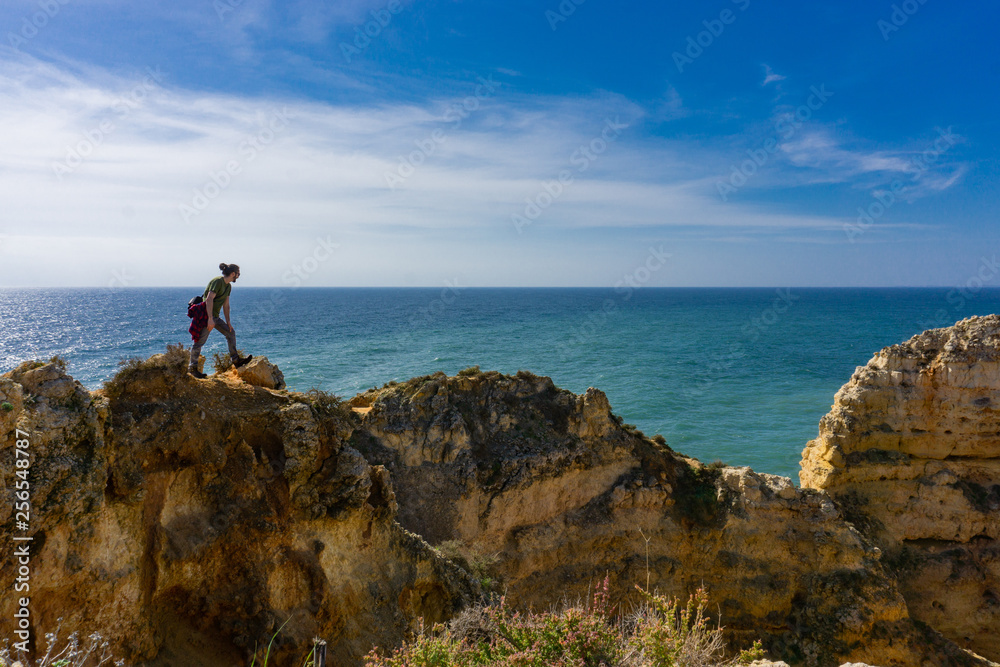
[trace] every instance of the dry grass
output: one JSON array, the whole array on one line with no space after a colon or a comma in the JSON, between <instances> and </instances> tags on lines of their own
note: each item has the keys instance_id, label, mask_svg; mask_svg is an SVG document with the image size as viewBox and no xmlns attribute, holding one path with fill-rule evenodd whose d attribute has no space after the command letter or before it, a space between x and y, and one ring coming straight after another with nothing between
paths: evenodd
<instances>
[{"instance_id":1,"label":"dry grass","mask_svg":"<svg viewBox=\"0 0 1000 667\"><path fill-rule=\"evenodd\" d=\"M233 361L227 350L224 352L216 352L213 356L213 365L216 373L220 374L224 373L233 368ZM241 358L246 356L242 350L236 350Z\"/></svg>"},{"instance_id":2,"label":"dry grass","mask_svg":"<svg viewBox=\"0 0 1000 667\"><path fill-rule=\"evenodd\" d=\"M463 568L479 582L484 594L488 595L500 592L502 585L502 581L499 571L499 555L495 553L485 553L469 547L459 540L449 540L437 545L436 549L446 558Z\"/></svg>"},{"instance_id":3,"label":"dry grass","mask_svg":"<svg viewBox=\"0 0 1000 667\"><path fill-rule=\"evenodd\" d=\"M111 664L120 667L124 666L124 660L115 660L111 653L109 644L100 633L93 633L82 643L77 632L71 633L60 649L58 636L61 626L61 618L60 623L55 632L45 634L46 648L45 653L34 661L35 667L98 667L102 665ZM13 664L30 665L30 661L24 653L19 651L12 651L6 639L0 650L0 667L11 665L12 660L18 660Z\"/></svg>"},{"instance_id":4,"label":"dry grass","mask_svg":"<svg viewBox=\"0 0 1000 667\"><path fill-rule=\"evenodd\" d=\"M340 397L316 388L312 388L305 392L289 392L289 396L294 399L307 404L311 407L315 416L320 420L331 419L337 422L350 423L354 417L351 405Z\"/></svg>"},{"instance_id":5,"label":"dry grass","mask_svg":"<svg viewBox=\"0 0 1000 667\"><path fill-rule=\"evenodd\" d=\"M114 400L121 397L130 382L143 372L157 370L176 375L186 375L190 354L183 344L179 343L175 345L168 344L163 355L155 355L146 360L136 357L125 359L119 362L119 371L110 379L104 383L103 388L105 395L110 399Z\"/></svg>"},{"instance_id":6,"label":"dry grass","mask_svg":"<svg viewBox=\"0 0 1000 667\"><path fill-rule=\"evenodd\" d=\"M701 588L684 603L640 590L643 600L633 613L625 617L615 615L609 605L607 578L587 604L569 606L557 612L535 613L514 612L505 606L502 597L497 605L480 605L464 611L447 626L437 625L428 632L422 628L417 637L389 655L382 655L373 650L365 659L366 667L709 667L728 667L747 664L764 656L759 643L733 658L727 658L721 627L712 627L706 614L708 596Z\"/></svg>"}]
</instances>

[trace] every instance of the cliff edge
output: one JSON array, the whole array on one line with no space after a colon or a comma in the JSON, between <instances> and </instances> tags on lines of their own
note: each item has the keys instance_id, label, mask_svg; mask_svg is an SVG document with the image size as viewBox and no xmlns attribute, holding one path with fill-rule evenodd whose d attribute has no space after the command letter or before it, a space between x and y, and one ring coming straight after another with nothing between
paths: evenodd
<instances>
[{"instance_id":1,"label":"cliff edge","mask_svg":"<svg viewBox=\"0 0 1000 667\"><path fill-rule=\"evenodd\" d=\"M787 478L692 460L621 421L602 392L591 387L582 396L557 388L550 379L522 371L512 376L470 369L452 378L440 373L370 390L345 403L318 392L283 391L280 370L261 359L250 373L228 372L197 381L185 372L186 351L171 347L166 354L129 362L105 388L91 393L70 377L62 361L29 362L0 377L0 540L30 536L31 634L52 631L62 618L63 633L101 631L117 656L137 665L206 667L244 663L273 637L270 665L300 664L313 636L327 640L332 664L357 665L372 646L393 647L426 623L448 620L487 590L506 591L508 603L546 609L564 599L583 599L607 576L620 609L628 609L636 585L681 597L705 585L734 646L761 639L770 656L797 665L988 665L922 623L896 577L899 561L886 558L890 533L873 531L878 509L838 492L795 488ZM20 440L30 453L30 520L19 526L14 517ZM7 636L19 602L13 595L0 599L0 627ZM20 573L13 559L0 560L0 585L11 591ZM850 480L830 463L826 480Z\"/></svg>"},{"instance_id":2,"label":"cliff edge","mask_svg":"<svg viewBox=\"0 0 1000 667\"><path fill-rule=\"evenodd\" d=\"M823 492L796 489L787 478L755 473L748 468L707 466L672 451L661 438L650 439L614 415L604 393L592 388L580 396L555 387L550 379L523 372L510 376L470 369L454 377L436 374L366 392L352 401L367 413L351 438L352 447L391 472L400 506L399 522L436 545L452 544L469 559L491 557L509 602L543 609L561 598L584 599L595 584L607 576L622 608L628 608L628 593L637 585L682 597L706 584L733 645L746 645L760 637L769 654L796 664L836 665L849 660L881 665L977 664L940 638L912 623L894 577L882 566L880 550L848 523L835 503Z\"/></svg>"},{"instance_id":3,"label":"cliff edge","mask_svg":"<svg viewBox=\"0 0 1000 667\"><path fill-rule=\"evenodd\" d=\"M254 651L274 638L270 665L299 665L314 635L328 639L332 664L353 665L376 644L393 646L418 627L421 617L431 623L449 618L476 596L477 585L467 574L393 521L397 506L387 471L371 464L344 442L353 430L351 413L326 397L275 391L247 384L232 376L197 381L185 372L184 354L175 350L126 367L104 391L91 393L67 375L62 361L26 363L0 378L0 433L1 541L12 545L13 534L30 537L30 628L41 648L40 632L100 632L126 664L205 666L248 664ZM16 529L12 518L16 480L15 428L30 453L30 519L28 529ZM0 603L0 629L10 638L18 597L5 594ZM13 592L18 570L13 558L0 561L0 588Z\"/></svg>"},{"instance_id":4,"label":"cliff edge","mask_svg":"<svg viewBox=\"0 0 1000 667\"><path fill-rule=\"evenodd\" d=\"M837 392L831 412L821 420L819 436L804 449L800 476L803 487L827 491L844 508L848 517L885 552L885 559L897 577L911 616L933 627L953 641L994 660L1000 660L1000 460L1000 316L968 318L951 327L927 331L906 342L882 349Z\"/></svg>"}]
</instances>

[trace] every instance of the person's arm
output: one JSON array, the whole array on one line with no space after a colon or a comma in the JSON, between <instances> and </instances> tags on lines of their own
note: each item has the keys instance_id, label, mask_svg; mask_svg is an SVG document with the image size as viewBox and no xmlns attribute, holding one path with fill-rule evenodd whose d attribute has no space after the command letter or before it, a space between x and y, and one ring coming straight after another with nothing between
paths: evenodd
<instances>
[{"instance_id":1,"label":"person's arm","mask_svg":"<svg viewBox=\"0 0 1000 667\"><path fill-rule=\"evenodd\" d=\"M228 326L235 332L235 328L232 326L230 318L230 300L228 296L227 296L223 304L223 310L225 319Z\"/></svg>"},{"instance_id":2,"label":"person's arm","mask_svg":"<svg viewBox=\"0 0 1000 667\"><path fill-rule=\"evenodd\" d=\"M206 311L208 316L206 328L210 332L214 327L214 319L212 316L213 305L215 293L211 291L209 291L205 300Z\"/></svg>"}]
</instances>

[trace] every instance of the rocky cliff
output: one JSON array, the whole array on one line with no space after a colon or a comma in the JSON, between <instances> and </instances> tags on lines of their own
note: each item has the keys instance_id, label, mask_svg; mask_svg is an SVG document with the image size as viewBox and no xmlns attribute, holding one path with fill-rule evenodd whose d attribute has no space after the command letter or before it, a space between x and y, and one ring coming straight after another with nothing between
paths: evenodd
<instances>
[{"instance_id":1,"label":"rocky cliff","mask_svg":"<svg viewBox=\"0 0 1000 667\"><path fill-rule=\"evenodd\" d=\"M556 388L550 379L520 372L516 377L472 371L450 378L440 374L384 387L356 397L353 404L369 411L350 441L367 458L390 469L400 505L399 522L437 544L456 541L467 558L493 556L509 601L542 608L563 597L583 598L594 583L609 575L613 590L624 596L637 584L681 596L705 582L733 641L745 644L760 636L771 655L800 664L835 665L850 659L882 665L957 664L963 659L926 633L912 623L895 581L880 562L880 551L845 521L835 503L822 492L795 489L787 478L757 474L746 468L704 466L620 423L602 392L591 388L581 397Z\"/></svg>"},{"instance_id":2,"label":"rocky cliff","mask_svg":"<svg viewBox=\"0 0 1000 667\"><path fill-rule=\"evenodd\" d=\"M114 652L130 664L208 666L246 664L256 645L264 646L275 636L270 665L299 665L314 635L329 640L333 664L352 665L375 644L395 645L422 619L444 621L475 596L476 583L394 521L396 504L386 470L369 464L344 442L352 430L351 415L323 397L272 391L229 379L195 380L184 372L184 355L175 351L127 367L105 393L91 393L66 375L63 363L27 363L0 378L0 446L2 543L12 545L12 535L31 535L30 610L33 635L54 630L61 619L63 633L98 631L111 641ZM11 517L15 484L15 427L27 432L30 450L31 516L28 531L16 530ZM0 629L10 638L17 596L5 594L0 603ZM0 588L13 592L16 569L12 558L0 562Z\"/></svg>"},{"instance_id":3,"label":"rocky cliff","mask_svg":"<svg viewBox=\"0 0 1000 667\"><path fill-rule=\"evenodd\" d=\"M547 608L564 598L579 599L607 575L623 610L635 585L681 596L705 584L731 640L742 646L759 637L772 657L807 665L837 665L848 660L880 665L988 664L963 652L929 627L916 623L879 545L844 518L844 508L860 513L861 504L840 505L822 490L796 488L784 478L690 460L620 421L598 389L575 395L527 372L511 376L471 369L454 377L436 374L366 392L351 400L354 411L325 395L282 391L280 373L262 360L252 373L231 372L198 381L185 374L186 353L175 348L148 360L131 362L101 391L89 392L67 375L62 361L27 363L0 378L0 540L31 536L31 623L35 636L62 621L63 631L101 632L130 664L208 666L240 664L274 636L271 665L299 664L313 636L328 640L334 665L356 665L373 644L392 647L420 623L448 619L485 590L506 590L509 603ZM17 481L15 428L28 433L32 513L28 530L17 527L12 512ZM0 629L8 636L17 600L7 595L0 602ZM0 560L0 586L11 591L18 574L13 559Z\"/></svg>"},{"instance_id":4,"label":"rocky cliff","mask_svg":"<svg viewBox=\"0 0 1000 667\"><path fill-rule=\"evenodd\" d=\"M970 318L948 328L927 331L901 344L882 349L837 392L832 411L821 420L819 437L809 443L802 455L801 485L826 491L839 501L853 521L882 548L896 573L911 616L933 627L956 642L1000 662L1000 396L1000 316Z\"/></svg>"}]
</instances>

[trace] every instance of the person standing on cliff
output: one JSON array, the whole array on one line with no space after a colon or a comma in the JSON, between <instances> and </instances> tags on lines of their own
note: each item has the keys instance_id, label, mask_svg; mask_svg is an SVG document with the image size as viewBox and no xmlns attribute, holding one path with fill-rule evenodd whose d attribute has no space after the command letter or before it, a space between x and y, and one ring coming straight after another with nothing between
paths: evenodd
<instances>
[{"instance_id":1,"label":"person standing on cliff","mask_svg":"<svg viewBox=\"0 0 1000 667\"><path fill-rule=\"evenodd\" d=\"M194 342L190 354L189 373L197 378L202 379L208 376L197 369L201 350L213 328L217 328L226 338L234 367L241 367L252 359L252 355L240 357L236 345L235 329L231 323L229 298L232 285L240 275L239 265L222 263L219 266L222 275L214 278L209 282L203 296L203 302L195 307L204 307L204 315L200 318L192 317L195 321L190 329ZM205 323L199 332L194 329L199 319L204 319ZM225 320L220 317L220 312L224 314Z\"/></svg>"}]
</instances>

